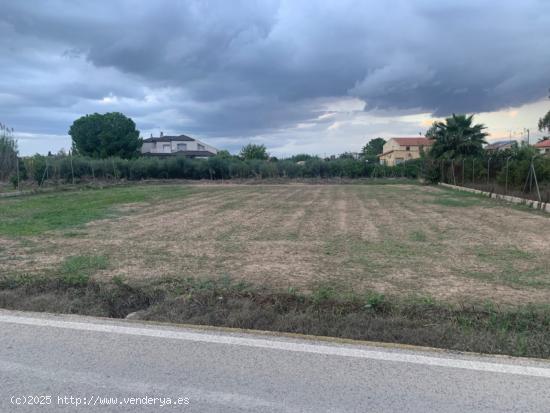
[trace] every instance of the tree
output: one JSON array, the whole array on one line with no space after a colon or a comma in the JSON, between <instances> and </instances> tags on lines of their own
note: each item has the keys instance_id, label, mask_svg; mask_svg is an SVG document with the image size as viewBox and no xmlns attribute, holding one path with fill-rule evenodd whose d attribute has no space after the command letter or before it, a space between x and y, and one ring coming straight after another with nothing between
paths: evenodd
<instances>
[{"instance_id":1,"label":"tree","mask_svg":"<svg viewBox=\"0 0 550 413\"><path fill-rule=\"evenodd\" d=\"M429 129L426 132L425 137L429 139L434 139L435 137L436 131L437 133L438 128L437 126L438 122L433 122Z\"/></svg>"},{"instance_id":2,"label":"tree","mask_svg":"<svg viewBox=\"0 0 550 413\"><path fill-rule=\"evenodd\" d=\"M138 154L142 141L139 137L139 133L133 120L118 112L110 112L112 113L101 114L95 113L90 115L86 115L74 121L69 131L73 144L73 151L81 155L97 158L105 158L113 156L118 156L124 158L131 158Z\"/></svg>"},{"instance_id":3,"label":"tree","mask_svg":"<svg viewBox=\"0 0 550 413\"><path fill-rule=\"evenodd\" d=\"M315 155L303 154L297 154L290 157L290 160L294 162L298 162L305 161L313 159L319 159L319 157Z\"/></svg>"},{"instance_id":4,"label":"tree","mask_svg":"<svg viewBox=\"0 0 550 413\"><path fill-rule=\"evenodd\" d=\"M230 152L226 150L219 150L216 155L217 158L222 159L232 159L234 156L230 154Z\"/></svg>"},{"instance_id":5,"label":"tree","mask_svg":"<svg viewBox=\"0 0 550 413\"><path fill-rule=\"evenodd\" d=\"M542 132L547 131L549 134L550 132L550 111L548 111L544 117L539 119L538 125L538 129Z\"/></svg>"},{"instance_id":6,"label":"tree","mask_svg":"<svg viewBox=\"0 0 550 413\"><path fill-rule=\"evenodd\" d=\"M443 158L450 159L468 156L479 156L484 153L483 144L486 143L485 138L488 134L482 131L487 128L481 124L473 124L473 115L456 115L454 114L443 122L435 122L426 135L435 141L431 148L431 155L435 158Z\"/></svg>"},{"instance_id":7,"label":"tree","mask_svg":"<svg viewBox=\"0 0 550 413\"><path fill-rule=\"evenodd\" d=\"M268 154L265 145L248 144L242 148L240 152L240 157L245 160L255 159L266 160L269 158L269 154Z\"/></svg>"},{"instance_id":8,"label":"tree","mask_svg":"<svg viewBox=\"0 0 550 413\"><path fill-rule=\"evenodd\" d=\"M383 147L386 142L383 138L378 137L369 141L362 149L362 153L364 157L375 157L383 152Z\"/></svg>"}]
</instances>

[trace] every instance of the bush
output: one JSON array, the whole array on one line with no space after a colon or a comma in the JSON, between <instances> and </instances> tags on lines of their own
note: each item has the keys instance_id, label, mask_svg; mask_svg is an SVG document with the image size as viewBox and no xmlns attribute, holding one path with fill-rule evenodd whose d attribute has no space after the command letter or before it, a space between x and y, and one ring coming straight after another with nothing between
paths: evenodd
<instances>
[{"instance_id":1,"label":"bush","mask_svg":"<svg viewBox=\"0 0 550 413\"><path fill-rule=\"evenodd\" d=\"M61 154L52 156L37 155L25 159L21 168L26 174L21 176L22 180L27 179L27 170L30 178L41 185L43 180L72 182L73 176L76 181L82 180L101 179L105 180L114 179L138 180L149 179L188 179L199 180L203 179L216 180L220 179L279 178L340 178L393 177L416 178L420 176L424 161L417 160L404 163L393 167L370 163L364 160L351 158L323 159L301 155L298 162L291 159L276 161L272 159L267 160L253 159L244 160L237 157L224 155L203 159L192 159L181 157L158 158L144 157L132 159L111 158L105 159L93 159L85 157Z\"/></svg>"}]
</instances>

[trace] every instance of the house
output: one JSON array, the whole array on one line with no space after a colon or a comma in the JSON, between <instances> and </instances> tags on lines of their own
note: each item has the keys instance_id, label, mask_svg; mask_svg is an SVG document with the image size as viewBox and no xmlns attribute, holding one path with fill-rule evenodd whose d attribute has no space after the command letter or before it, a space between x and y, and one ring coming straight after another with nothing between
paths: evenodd
<instances>
[{"instance_id":1,"label":"house","mask_svg":"<svg viewBox=\"0 0 550 413\"><path fill-rule=\"evenodd\" d=\"M185 135L171 136L165 136L162 131L159 137L151 137L143 140L143 144L141 149L141 153L146 156L158 156L162 157L179 155L191 158L206 158L216 155L218 151L217 149L203 142Z\"/></svg>"},{"instance_id":2,"label":"house","mask_svg":"<svg viewBox=\"0 0 550 413\"><path fill-rule=\"evenodd\" d=\"M432 140L422 137L404 137L402 138L390 138L384 145L382 154L378 155L381 164L393 166L405 161L420 158L422 152L433 143Z\"/></svg>"},{"instance_id":3,"label":"house","mask_svg":"<svg viewBox=\"0 0 550 413\"><path fill-rule=\"evenodd\" d=\"M550 139L543 139L534 145L534 146L540 154L550 156Z\"/></svg>"},{"instance_id":4,"label":"house","mask_svg":"<svg viewBox=\"0 0 550 413\"><path fill-rule=\"evenodd\" d=\"M487 145L486 145L484 149L489 152L496 152L505 150L512 149L514 145L516 142L511 140L507 140L505 141L499 141L491 143Z\"/></svg>"}]
</instances>

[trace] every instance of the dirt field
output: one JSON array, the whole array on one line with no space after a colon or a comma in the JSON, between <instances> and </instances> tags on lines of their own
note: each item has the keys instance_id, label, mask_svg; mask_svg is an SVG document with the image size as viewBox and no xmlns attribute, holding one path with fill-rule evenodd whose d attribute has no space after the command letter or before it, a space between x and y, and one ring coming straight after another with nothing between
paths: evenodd
<instances>
[{"instance_id":1,"label":"dirt field","mask_svg":"<svg viewBox=\"0 0 550 413\"><path fill-rule=\"evenodd\" d=\"M70 270L71 259L86 257L99 264L93 270L93 277L151 278L168 276L211 277L225 276L280 288L294 287L303 290L324 284L356 292L369 289L399 295L415 294L451 301L478 301L490 300L505 304L547 303L550 298L550 217L537 212L513 208L495 201L433 187L408 185L204 185L194 187L185 195L117 205L112 216L76 226L64 226L35 235L0 235L0 271L4 274L40 274ZM8 207L13 200L2 200L0 206ZM174 187L164 186L161 191L172 191ZM65 195L61 193L58 198L61 206Z\"/></svg>"}]
</instances>

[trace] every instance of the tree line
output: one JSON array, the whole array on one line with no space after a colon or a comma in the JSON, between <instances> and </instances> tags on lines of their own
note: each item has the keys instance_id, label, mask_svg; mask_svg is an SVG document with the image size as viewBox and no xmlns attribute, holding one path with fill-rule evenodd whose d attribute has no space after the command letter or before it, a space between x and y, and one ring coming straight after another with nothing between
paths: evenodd
<instances>
[{"instance_id":1,"label":"tree line","mask_svg":"<svg viewBox=\"0 0 550 413\"><path fill-rule=\"evenodd\" d=\"M308 178L348 178L393 177L418 178L421 174L422 165L420 160L394 166L388 166L367 163L363 160L346 158L326 159L314 157L301 161L293 159L278 160L268 159L242 159L242 157L223 154L205 159L191 159L180 156L165 158L146 157L127 159L115 157L101 159L63 154L49 156L37 155L24 158L20 166L21 179L30 179L40 184L46 181L64 182L120 179L130 180L159 179L221 180L225 179Z\"/></svg>"},{"instance_id":2,"label":"tree line","mask_svg":"<svg viewBox=\"0 0 550 413\"><path fill-rule=\"evenodd\" d=\"M434 182L445 180L452 173L448 170L451 165L454 179L477 181L492 178L499 183L505 180L507 184L520 185L537 153L533 147L514 144L511 149L489 153L483 148L487 135L485 126L473 123L473 116L453 115L442 122L435 122L425 135L434 142L430 149L420 159L408 161L395 166L379 165L378 155L382 153L385 140L381 138L371 139L363 148L359 156L346 153L325 159L313 155L299 154L287 159L278 159L270 155L264 145L248 144L236 156L221 150L216 156L206 159L189 159L177 156L163 159L138 156L141 140L133 121L120 113L86 115L76 120L69 130L73 142L71 152L48 156L36 155L29 157L19 158L12 128L0 124L0 181L9 178L14 181L30 179L40 184L48 180L71 182L76 180L115 179L139 180L144 179L237 179L260 178L346 178L391 177L422 178ZM535 167L540 181L550 182L550 159L538 157ZM539 129L550 132L550 112L539 121Z\"/></svg>"}]
</instances>

